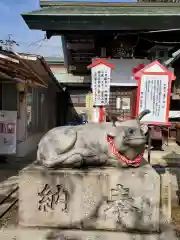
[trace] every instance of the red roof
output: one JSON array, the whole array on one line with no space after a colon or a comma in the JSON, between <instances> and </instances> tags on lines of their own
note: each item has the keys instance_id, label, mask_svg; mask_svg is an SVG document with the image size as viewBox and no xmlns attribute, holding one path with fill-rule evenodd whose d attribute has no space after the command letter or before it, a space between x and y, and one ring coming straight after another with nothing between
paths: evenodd
<instances>
[{"instance_id":1,"label":"red roof","mask_svg":"<svg viewBox=\"0 0 180 240\"><path fill-rule=\"evenodd\" d=\"M173 73L172 74L169 70L168 72L168 69L157 60L154 61L147 65L143 68L138 71L134 74L136 80L139 80L143 74L147 74L147 70L153 66L154 65L158 65L164 72L161 73L164 74L165 74L169 76L169 80L171 80L171 81L176 79L176 78ZM156 72L148 72L149 74L153 74L154 75L159 73Z\"/></svg>"},{"instance_id":2,"label":"red roof","mask_svg":"<svg viewBox=\"0 0 180 240\"><path fill-rule=\"evenodd\" d=\"M116 68L115 67L114 65L105 60L100 58L95 58L97 59L93 62L91 63L93 64L88 65L87 68L90 69L100 64L103 64L107 66L112 69Z\"/></svg>"}]
</instances>

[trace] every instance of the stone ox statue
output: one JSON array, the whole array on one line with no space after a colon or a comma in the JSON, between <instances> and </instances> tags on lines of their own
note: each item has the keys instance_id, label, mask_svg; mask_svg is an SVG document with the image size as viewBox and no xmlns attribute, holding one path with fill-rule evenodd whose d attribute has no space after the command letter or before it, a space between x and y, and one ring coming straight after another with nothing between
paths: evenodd
<instances>
[{"instance_id":1,"label":"stone ox statue","mask_svg":"<svg viewBox=\"0 0 180 240\"><path fill-rule=\"evenodd\" d=\"M113 124L111 122L99 123L89 123L84 125L70 126L63 126L55 128L46 133L39 143L37 154L37 163L51 168L54 167L76 167L104 165L112 165L125 167L129 166L138 167L142 159L145 148L146 139L140 125L140 121L145 115L151 112L148 110L143 110L136 119L124 121L123 122L117 121Z\"/></svg>"}]
</instances>

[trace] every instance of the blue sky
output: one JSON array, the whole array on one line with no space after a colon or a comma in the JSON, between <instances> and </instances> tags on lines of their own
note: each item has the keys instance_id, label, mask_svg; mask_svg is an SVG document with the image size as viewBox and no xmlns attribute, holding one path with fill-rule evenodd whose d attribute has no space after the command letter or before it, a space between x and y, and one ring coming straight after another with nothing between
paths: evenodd
<instances>
[{"instance_id":1,"label":"blue sky","mask_svg":"<svg viewBox=\"0 0 180 240\"><path fill-rule=\"evenodd\" d=\"M19 47L16 47L15 50L21 52L26 52L39 54L45 56L63 56L62 52L61 37L53 37L49 40L39 42L34 44L29 47L30 44L44 38L44 32L41 31L31 30L28 28L20 14L26 12L33 10L39 9L39 0L0 0L0 20L1 24L0 29L0 39L4 40L8 38L8 34L12 34L12 38L19 44Z\"/></svg>"},{"instance_id":2,"label":"blue sky","mask_svg":"<svg viewBox=\"0 0 180 240\"><path fill-rule=\"evenodd\" d=\"M19 47L16 47L15 50L21 52L26 52L39 54L45 56L63 56L62 50L61 39L60 37L52 37L50 40L42 41L35 43L36 42L43 38L45 33L41 31L31 30L28 27L25 23L20 14L24 12L28 12L34 10L39 9L39 0L0 0L0 20L1 24L0 31L0 40L4 40L8 38L8 34L11 34L12 38L19 44ZM124 0L124 2L131 2L135 0ZM114 2L119 2L123 0L114 0ZM109 0L100 0L98 1L105 2ZM96 0L88 0L94 2ZM68 1L74 1L72 0L65 0ZM83 1L85 0L78 0Z\"/></svg>"}]
</instances>

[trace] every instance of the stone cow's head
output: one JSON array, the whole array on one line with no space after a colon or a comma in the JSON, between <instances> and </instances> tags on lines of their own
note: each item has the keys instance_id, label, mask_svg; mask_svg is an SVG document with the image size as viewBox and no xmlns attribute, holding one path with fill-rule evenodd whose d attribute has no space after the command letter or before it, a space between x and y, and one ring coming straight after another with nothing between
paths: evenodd
<instances>
[{"instance_id":1,"label":"stone cow's head","mask_svg":"<svg viewBox=\"0 0 180 240\"><path fill-rule=\"evenodd\" d=\"M145 135L140 125L140 120L146 115L150 113L150 111L148 110L143 110L145 111L141 112L137 118L133 120L129 120L121 122L119 121L114 122L113 127L109 130L108 135L113 138L114 145L116 150L117 151L128 159L133 160L139 155L143 153L145 149L146 139Z\"/></svg>"}]
</instances>

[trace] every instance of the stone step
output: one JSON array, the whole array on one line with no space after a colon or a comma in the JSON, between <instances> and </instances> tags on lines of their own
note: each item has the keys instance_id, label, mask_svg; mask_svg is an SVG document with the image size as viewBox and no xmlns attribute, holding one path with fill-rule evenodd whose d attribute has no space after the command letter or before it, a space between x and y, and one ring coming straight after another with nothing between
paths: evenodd
<instances>
[{"instance_id":1,"label":"stone step","mask_svg":"<svg viewBox=\"0 0 180 240\"><path fill-rule=\"evenodd\" d=\"M105 231L92 231L70 230L62 230L48 229L28 228L24 228L18 227L20 228L9 229L5 228L0 230L0 239L7 240L33 240L31 239L40 240L94 240L120 240L118 239L127 240L158 240L156 239L163 240L178 240L175 234L175 233L170 226L167 226L165 231L164 231L160 234L156 233L156 234L134 233L123 232L117 233L119 232Z\"/></svg>"}]
</instances>

